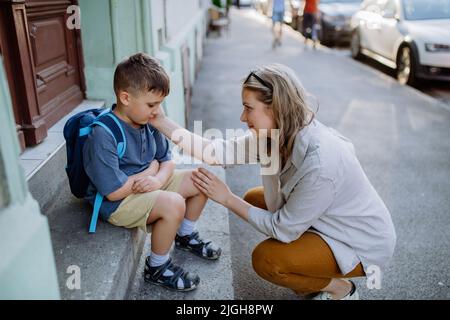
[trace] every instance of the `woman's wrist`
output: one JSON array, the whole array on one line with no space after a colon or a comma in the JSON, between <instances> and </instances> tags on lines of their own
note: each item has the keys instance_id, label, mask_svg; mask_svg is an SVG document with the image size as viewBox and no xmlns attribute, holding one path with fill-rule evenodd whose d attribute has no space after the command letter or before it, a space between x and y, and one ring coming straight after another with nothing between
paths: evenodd
<instances>
[{"instance_id":1,"label":"woman's wrist","mask_svg":"<svg viewBox=\"0 0 450 320\"><path fill-rule=\"evenodd\" d=\"M180 143L180 135L178 130L187 130L176 123L169 118L164 115L165 116L158 116L157 118L150 120L150 124L156 129L170 140L176 144ZM173 134L176 133L178 134Z\"/></svg>"},{"instance_id":2,"label":"woman's wrist","mask_svg":"<svg viewBox=\"0 0 450 320\"><path fill-rule=\"evenodd\" d=\"M165 114L161 114L156 117L152 119L151 119L150 123L152 126L153 127L159 131L166 125L168 119Z\"/></svg>"},{"instance_id":3,"label":"woman's wrist","mask_svg":"<svg viewBox=\"0 0 450 320\"><path fill-rule=\"evenodd\" d=\"M252 206L239 197L232 193L226 198L226 200L224 206L228 208L229 210L233 212L246 221L248 221L249 212L249 208Z\"/></svg>"},{"instance_id":4,"label":"woman's wrist","mask_svg":"<svg viewBox=\"0 0 450 320\"><path fill-rule=\"evenodd\" d=\"M232 205L233 201L236 196L230 191L228 195L225 198L224 203L222 203L222 205L228 208L229 210Z\"/></svg>"}]
</instances>

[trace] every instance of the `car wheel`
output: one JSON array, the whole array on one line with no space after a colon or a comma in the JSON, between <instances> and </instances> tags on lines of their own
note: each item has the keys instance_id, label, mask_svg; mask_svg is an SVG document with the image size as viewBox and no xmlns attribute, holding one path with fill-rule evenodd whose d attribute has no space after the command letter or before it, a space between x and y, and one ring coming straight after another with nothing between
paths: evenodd
<instances>
[{"instance_id":1,"label":"car wheel","mask_svg":"<svg viewBox=\"0 0 450 320\"><path fill-rule=\"evenodd\" d=\"M399 83L403 84L414 85L416 82L416 77L415 73L416 67L416 60L412 51L409 46L402 46L399 50L397 57L397 78Z\"/></svg>"},{"instance_id":2,"label":"car wheel","mask_svg":"<svg viewBox=\"0 0 450 320\"><path fill-rule=\"evenodd\" d=\"M359 32L358 30L355 30L352 35L351 40L350 46L352 58L359 60L362 58L361 47L361 43L360 39Z\"/></svg>"}]
</instances>

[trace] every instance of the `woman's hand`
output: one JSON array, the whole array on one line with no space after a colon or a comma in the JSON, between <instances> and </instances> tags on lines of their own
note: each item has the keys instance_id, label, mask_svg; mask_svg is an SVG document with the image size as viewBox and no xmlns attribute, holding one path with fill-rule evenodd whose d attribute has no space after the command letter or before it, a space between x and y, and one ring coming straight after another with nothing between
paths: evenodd
<instances>
[{"instance_id":1,"label":"woman's hand","mask_svg":"<svg viewBox=\"0 0 450 320\"><path fill-rule=\"evenodd\" d=\"M228 201L231 197L232 193L227 185L211 172L203 168L199 168L193 172L192 179L195 187L209 198L214 201L222 205L226 206Z\"/></svg>"},{"instance_id":2,"label":"woman's hand","mask_svg":"<svg viewBox=\"0 0 450 320\"><path fill-rule=\"evenodd\" d=\"M157 177L151 176L145 176L147 177L137 178L135 181L132 187L133 194L134 193L144 193L158 190L162 187L162 183L161 182Z\"/></svg>"},{"instance_id":3,"label":"woman's hand","mask_svg":"<svg viewBox=\"0 0 450 320\"><path fill-rule=\"evenodd\" d=\"M159 129L159 128L166 118L166 116L164 110L162 106L159 106L160 110L158 112L154 117L149 120L150 125L151 125L157 129Z\"/></svg>"}]
</instances>

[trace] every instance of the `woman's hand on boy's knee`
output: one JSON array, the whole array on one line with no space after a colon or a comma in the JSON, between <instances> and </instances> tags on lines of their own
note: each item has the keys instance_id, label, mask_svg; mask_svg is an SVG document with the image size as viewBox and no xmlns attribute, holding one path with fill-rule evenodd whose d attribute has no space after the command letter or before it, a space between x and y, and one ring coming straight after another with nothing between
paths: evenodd
<instances>
[{"instance_id":1,"label":"woman's hand on boy's knee","mask_svg":"<svg viewBox=\"0 0 450 320\"><path fill-rule=\"evenodd\" d=\"M152 176L148 176L136 179L133 185L132 189L133 193L143 193L155 191L161 189L163 185L161 181L156 177Z\"/></svg>"},{"instance_id":2,"label":"woman's hand on boy's knee","mask_svg":"<svg viewBox=\"0 0 450 320\"><path fill-rule=\"evenodd\" d=\"M195 187L197 188L210 199L220 204L225 205L228 200L232 194L228 186L221 180L211 172L203 168L199 168L197 171L193 171L192 178Z\"/></svg>"}]
</instances>

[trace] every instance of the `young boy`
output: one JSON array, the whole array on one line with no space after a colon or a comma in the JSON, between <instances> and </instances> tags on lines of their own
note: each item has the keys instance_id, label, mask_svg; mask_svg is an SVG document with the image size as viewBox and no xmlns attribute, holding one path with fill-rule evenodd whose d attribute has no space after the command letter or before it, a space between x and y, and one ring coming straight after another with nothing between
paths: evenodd
<instances>
[{"instance_id":1,"label":"young boy","mask_svg":"<svg viewBox=\"0 0 450 320\"><path fill-rule=\"evenodd\" d=\"M213 260L219 258L222 250L209 241L202 240L194 227L208 199L194 187L191 178L192 170L175 170L175 165L171 158L168 141L161 133L149 125L149 121L161 112L161 104L169 92L170 83L168 76L160 64L150 56L140 53L122 61L117 67L114 76L114 87L117 103L113 105L112 112L122 126L126 137L126 150L124 156L119 160L115 139L101 126L95 126L88 137L83 150L85 170L91 181L88 191L87 200L93 205L97 191L105 197L100 210L100 217L111 224L127 228L138 227L151 234L151 254L146 258L145 275L146 281L179 291L189 291L197 288L200 278L196 275L191 275L172 263L168 253L175 238L176 247L195 253L204 258Z\"/></svg>"}]
</instances>

